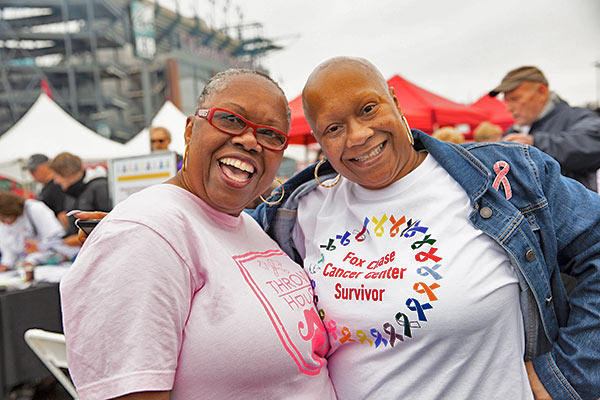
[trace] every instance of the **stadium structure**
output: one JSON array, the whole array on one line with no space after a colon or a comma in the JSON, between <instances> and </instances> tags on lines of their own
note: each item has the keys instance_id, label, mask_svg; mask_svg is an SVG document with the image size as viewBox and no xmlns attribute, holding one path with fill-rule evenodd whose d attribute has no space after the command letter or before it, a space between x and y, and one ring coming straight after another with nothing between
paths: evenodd
<instances>
[{"instance_id":1,"label":"stadium structure","mask_svg":"<svg viewBox=\"0 0 600 400\"><path fill-rule=\"evenodd\" d=\"M145 0L0 0L0 134L14 125L36 100L42 90L81 123L103 135L122 142L127 140L148 124L167 98L186 113L191 113L195 105L195 98L207 80L215 73L230 67L248 67L261 69L260 62L264 54L282 48L262 35L262 26L257 23L243 24L241 20L233 26L216 29L198 16L190 17ZM205 9L214 8L215 0L208 0Z\"/></svg>"}]
</instances>

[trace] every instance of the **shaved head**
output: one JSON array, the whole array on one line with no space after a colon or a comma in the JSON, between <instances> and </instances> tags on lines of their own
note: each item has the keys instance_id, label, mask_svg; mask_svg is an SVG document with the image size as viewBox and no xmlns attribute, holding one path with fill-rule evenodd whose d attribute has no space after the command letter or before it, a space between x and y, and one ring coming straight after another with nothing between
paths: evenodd
<instances>
[{"instance_id":1,"label":"shaved head","mask_svg":"<svg viewBox=\"0 0 600 400\"><path fill-rule=\"evenodd\" d=\"M353 82L352 76L361 75L369 80L374 88L381 89L389 93L389 88L385 79L379 70L370 62L364 58L339 56L329 59L317 66L310 75L305 85L302 93L303 109L310 125L315 111L313 105L313 100L317 97L326 100L329 94L321 89L322 85L330 80L335 76L348 76L347 82L350 86Z\"/></svg>"},{"instance_id":2,"label":"shaved head","mask_svg":"<svg viewBox=\"0 0 600 400\"><path fill-rule=\"evenodd\" d=\"M314 137L320 144L324 154L334 169L347 179L369 189L379 189L387 186L408 174L421 163L425 155L416 151L413 145L413 137L404 118L397 98L378 69L370 62L361 58L337 57L328 60L318 66L309 77L302 93L304 112Z\"/></svg>"}]
</instances>

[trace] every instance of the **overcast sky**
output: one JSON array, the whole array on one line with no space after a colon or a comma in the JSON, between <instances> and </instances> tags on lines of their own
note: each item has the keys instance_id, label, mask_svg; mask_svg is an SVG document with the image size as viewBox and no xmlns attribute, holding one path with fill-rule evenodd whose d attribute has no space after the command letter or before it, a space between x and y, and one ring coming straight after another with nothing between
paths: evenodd
<instances>
[{"instance_id":1,"label":"overcast sky","mask_svg":"<svg viewBox=\"0 0 600 400\"><path fill-rule=\"evenodd\" d=\"M218 26L238 22L236 8L242 10L244 22L262 22L264 34L286 48L269 54L261 61L273 77L280 82L289 99L299 96L306 79L315 66L332 56L347 55L364 57L378 66L386 78L397 74L429 90L458 102L471 103L494 87L509 70L524 65L536 65L546 74L552 90L575 106L598 101L600 70L593 65L600 60L600 0L368 0L230 0L230 10L226 20L222 9L227 0L217 0L214 9L208 0L178 0L181 13L188 14L196 12L208 22L213 21ZM158 0L161 5L172 6L176 0Z\"/></svg>"}]
</instances>

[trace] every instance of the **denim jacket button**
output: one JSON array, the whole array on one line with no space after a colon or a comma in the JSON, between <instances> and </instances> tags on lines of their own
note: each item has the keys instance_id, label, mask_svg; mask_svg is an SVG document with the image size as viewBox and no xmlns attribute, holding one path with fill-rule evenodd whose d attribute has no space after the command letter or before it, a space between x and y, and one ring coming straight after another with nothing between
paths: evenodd
<instances>
[{"instance_id":1,"label":"denim jacket button","mask_svg":"<svg viewBox=\"0 0 600 400\"><path fill-rule=\"evenodd\" d=\"M536 256L535 253L535 251L531 249L528 249L525 255L526 260L530 262L534 260Z\"/></svg>"},{"instance_id":2,"label":"denim jacket button","mask_svg":"<svg viewBox=\"0 0 600 400\"><path fill-rule=\"evenodd\" d=\"M479 212L481 217L485 219L487 219L491 217L492 215L492 210L488 207L482 207L480 211Z\"/></svg>"},{"instance_id":3,"label":"denim jacket button","mask_svg":"<svg viewBox=\"0 0 600 400\"><path fill-rule=\"evenodd\" d=\"M552 296L549 296L549 297L545 299L546 305L550 305L552 301Z\"/></svg>"}]
</instances>

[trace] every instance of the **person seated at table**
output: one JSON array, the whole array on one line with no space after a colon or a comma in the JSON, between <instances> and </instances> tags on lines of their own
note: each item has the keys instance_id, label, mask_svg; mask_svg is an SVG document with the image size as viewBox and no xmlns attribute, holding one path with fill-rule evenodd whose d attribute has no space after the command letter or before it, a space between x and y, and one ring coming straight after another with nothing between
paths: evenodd
<instances>
[{"instance_id":1,"label":"person seated at table","mask_svg":"<svg viewBox=\"0 0 600 400\"><path fill-rule=\"evenodd\" d=\"M26 199L12 192L0 190L0 272L9 269L13 269L20 264L24 266L33 266L48 263L56 263L64 260L68 257L56 249L62 248L62 237L65 232L62 225L50 208L42 202L34 199Z\"/></svg>"},{"instance_id":2,"label":"person seated at table","mask_svg":"<svg viewBox=\"0 0 600 400\"><path fill-rule=\"evenodd\" d=\"M91 233L72 267L60 284L69 369L81 399L119 398L126 399L240 399L335 399L335 394L328 376L324 355L329 347L326 333L314 307L311 284L300 267L287 257L250 216L242 212L243 208L271 185L287 147L290 113L285 96L277 84L265 75L249 70L230 70L212 77L201 94L195 113L187 118L185 133L186 148L182 168L172 179L134 194L116 206Z\"/></svg>"}]
</instances>

